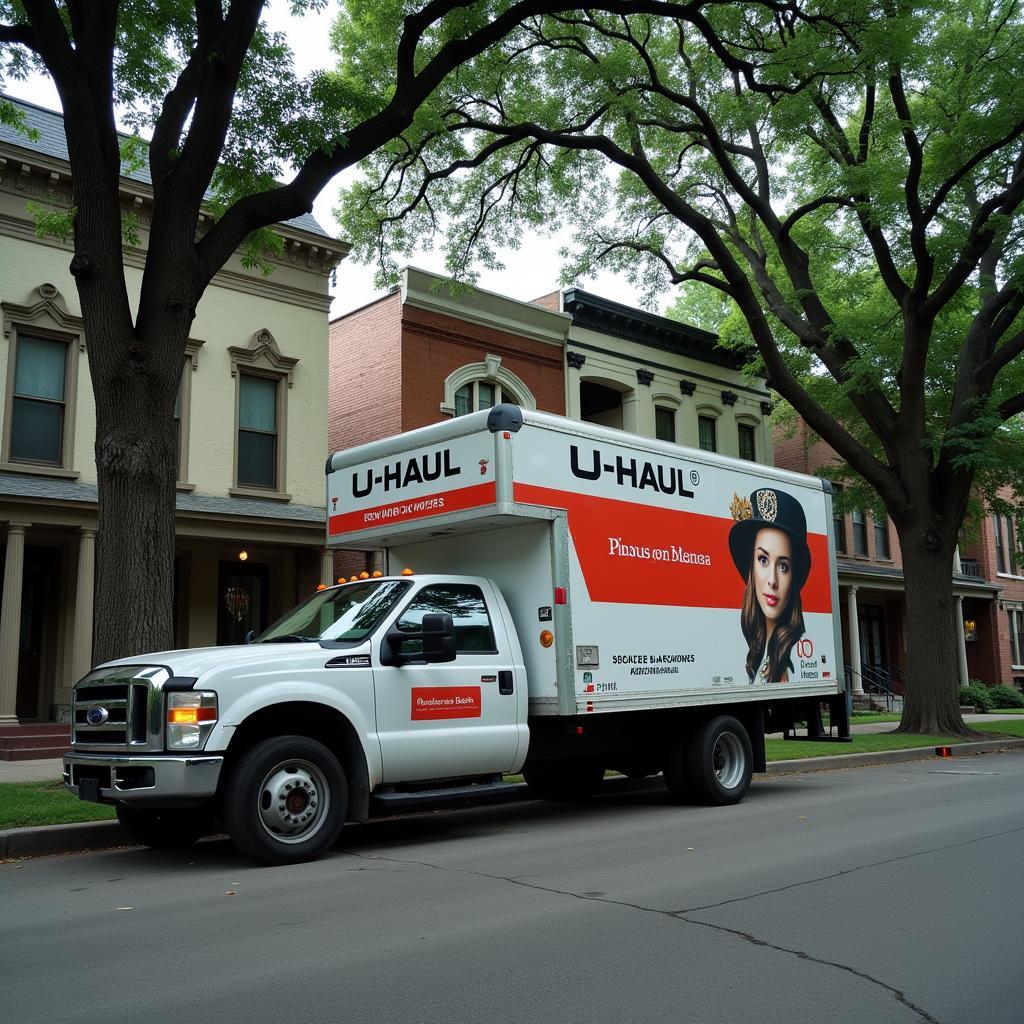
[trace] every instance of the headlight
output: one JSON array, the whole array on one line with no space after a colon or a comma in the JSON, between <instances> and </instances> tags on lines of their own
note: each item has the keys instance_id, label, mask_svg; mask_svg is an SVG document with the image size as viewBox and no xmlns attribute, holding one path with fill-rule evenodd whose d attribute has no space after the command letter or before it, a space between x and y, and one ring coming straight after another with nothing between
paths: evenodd
<instances>
[{"instance_id":1,"label":"headlight","mask_svg":"<svg viewBox=\"0 0 1024 1024\"><path fill-rule=\"evenodd\" d=\"M214 691L187 691L167 693L166 724L166 745L168 749L188 749L197 750L203 748L218 718L217 695Z\"/></svg>"}]
</instances>

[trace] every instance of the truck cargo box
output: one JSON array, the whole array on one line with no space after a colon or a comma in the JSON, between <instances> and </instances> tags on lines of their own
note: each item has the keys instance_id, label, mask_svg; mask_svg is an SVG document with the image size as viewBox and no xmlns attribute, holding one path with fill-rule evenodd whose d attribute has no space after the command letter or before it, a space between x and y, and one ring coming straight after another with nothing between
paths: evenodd
<instances>
[{"instance_id":1,"label":"truck cargo box","mask_svg":"<svg viewBox=\"0 0 1024 1024\"><path fill-rule=\"evenodd\" d=\"M844 690L830 488L827 481L505 404L339 453L328 459L328 544L336 548L383 551L388 570L489 576L502 590L522 644L529 685L531 714L589 715L603 712L834 696Z\"/></svg>"}]
</instances>

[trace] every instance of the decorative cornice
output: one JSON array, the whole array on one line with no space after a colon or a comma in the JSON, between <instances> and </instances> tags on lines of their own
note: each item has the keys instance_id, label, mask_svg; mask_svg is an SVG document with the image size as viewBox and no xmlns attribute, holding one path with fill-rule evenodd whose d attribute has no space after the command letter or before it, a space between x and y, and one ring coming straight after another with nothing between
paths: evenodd
<instances>
[{"instance_id":1,"label":"decorative cornice","mask_svg":"<svg viewBox=\"0 0 1024 1024\"><path fill-rule=\"evenodd\" d=\"M586 356L582 353L575 351L570 351L566 353L566 359L570 368L578 370L582 368L586 360Z\"/></svg>"},{"instance_id":2,"label":"decorative cornice","mask_svg":"<svg viewBox=\"0 0 1024 1024\"><path fill-rule=\"evenodd\" d=\"M772 410L772 405L770 401L761 401L760 404L760 409L763 415L767 416L771 414Z\"/></svg>"},{"instance_id":3,"label":"decorative cornice","mask_svg":"<svg viewBox=\"0 0 1024 1024\"><path fill-rule=\"evenodd\" d=\"M85 349L84 322L82 318L69 312L65 300L54 284L44 283L34 288L26 305L4 301L0 303L3 313L3 336L10 338L14 327L19 324L28 324L37 325L42 321L50 321L50 325L56 330L76 335L81 351ZM32 296L37 296L36 300L32 302Z\"/></svg>"},{"instance_id":4,"label":"decorative cornice","mask_svg":"<svg viewBox=\"0 0 1024 1024\"><path fill-rule=\"evenodd\" d=\"M681 394L685 396L691 396L695 393L696 387L696 382L686 379L682 379L679 384Z\"/></svg>"},{"instance_id":5,"label":"decorative cornice","mask_svg":"<svg viewBox=\"0 0 1024 1024\"><path fill-rule=\"evenodd\" d=\"M254 333L247 347L233 346L227 348L231 358L231 375L236 376L239 364L267 369L287 378L288 387L292 388L294 368L298 362L298 358L284 356L271 332L264 328Z\"/></svg>"},{"instance_id":6,"label":"decorative cornice","mask_svg":"<svg viewBox=\"0 0 1024 1024\"><path fill-rule=\"evenodd\" d=\"M738 396L736 393L729 390L723 390L721 393L721 400L725 406L734 406L738 400Z\"/></svg>"},{"instance_id":7,"label":"decorative cornice","mask_svg":"<svg viewBox=\"0 0 1024 1024\"><path fill-rule=\"evenodd\" d=\"M638 368L636 372L638 383L645 386L650 387L654 379L654 373L648 369Z\"/></svg>"}]
</instances>

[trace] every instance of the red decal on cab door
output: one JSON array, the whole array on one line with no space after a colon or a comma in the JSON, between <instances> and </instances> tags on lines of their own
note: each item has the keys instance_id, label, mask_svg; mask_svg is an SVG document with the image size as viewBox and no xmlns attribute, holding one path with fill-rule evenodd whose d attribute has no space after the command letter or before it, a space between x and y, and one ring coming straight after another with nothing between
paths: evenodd
<instances>
[{"instance_id":1,"label":"red decal on cab door","mask_svg":"<svg viewBox=\"0 0 1024 1024\"><path fill-rule=\"evenodd\" d=\"M732 519L516 483L514 487L514 501L567 509L569 528L591 600L601 602L684 607L740 609L746 584L733 563L728 542ZM811 560L810 575L800 591L803 611L831 613L831 582L828 570L828 538L821 534L807 534Z\"/></svg>"},{"instance_id":2,"label":"red decal on cab door","mask_svg":"<svg viewBox=\"0 0 1024 1024\"><path fill-rule=\"evenodd\" d=\"M481 717L481 689L478 685L464 687L413 687L411 693L411 719L415 721Z\"/></svg>"},{"instance_id":3,"label":"red decal on cab door","mask_svg":"<svg viewBox=\"0 0 1024 1024\"><path fill-rule=\"evenodd\" d=\"M496 489L494 481L484 483L364 509L330 515L329 520L329 534L335 535L359 531L396 522L402 522L455 511L459 511L494 503L496 499Z\"/></svg>"}]
</instances>

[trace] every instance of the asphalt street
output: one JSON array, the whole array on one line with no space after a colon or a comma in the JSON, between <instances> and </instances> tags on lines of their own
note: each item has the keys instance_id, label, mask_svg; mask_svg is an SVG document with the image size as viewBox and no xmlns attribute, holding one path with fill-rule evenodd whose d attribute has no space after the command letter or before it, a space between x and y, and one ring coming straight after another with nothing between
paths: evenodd
<instances>
[{"instance_id":1,"label":"asphalt street","mask_svg":"<svg viewBox=\"0 0 1024 1024\"><path fill-rule=\"evenodd\" d=\"M135 849L35 859L0 865L0 938L4 951L2 1019L9 1024L147 1021L438 1024L526 1022L632 1022L796 1024L902 1022L1020 1024L1024 985L1017 963L1024 901L1024 753L1009 753L758 780L744 803L734 808L675 807L660 789L602 797L583 807L531 802L381 821L348 829L336 851L318 863L287 868L252 868L219 839L176 853Z\"/></svg>"}]
</instances>

